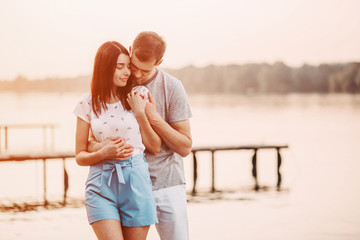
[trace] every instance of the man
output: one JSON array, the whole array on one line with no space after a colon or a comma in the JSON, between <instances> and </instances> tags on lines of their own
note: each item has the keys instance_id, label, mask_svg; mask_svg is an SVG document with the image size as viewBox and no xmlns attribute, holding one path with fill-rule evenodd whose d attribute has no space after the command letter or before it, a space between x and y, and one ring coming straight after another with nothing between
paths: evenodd
<instances>
[{"instance_id":1,"label":"man","mask_svg":"<svg viewBox=\"0 0 360 240\"><path fill-rule=\"evenodd\" d=\"M161 239L166 240L184 240L189 238L186 204L186 193L183 158L191 152L192 142L189 118L192 116L186 93L182 84L178 79L157 68L162 63L166 45L165 41L155 32L141 32L135 39L130 49L131 59L131 69L134 82L138 85L142 85L146 87L150 90L149 97L149 102L146 107L146 115L151 125L160 137L162 141L160 152L155 155L145 150L145 157L148 163L153 187L153 193L157 207L157 213L159 222L156 227ZM130 151L122 149L119 158L125 158L131 154Z\"/></svg>"},{"instance_id":2,"label":"man","mask_svg":"<svg viewBox=\"0 0 360 240\"><path fill-rule=\"evenodd\" d=\"M163 142L160 152L155 156L149 152L145 152L145 156L149 165L149 169L153 187L153 191L157 207L159 224L155 225L161 238L166 240L175 239L188 239L188 227L186 207L186 192L183 162L183 158L191 152L192 142L189 119L191 117L191 113L186 94L182 84L179 80L157 68L162 63L166 45L165 41L157 34L153 32L141 32L135 39L130 49L131 59L131 69L135 82L139 85L143 85L150 90L150 103L146 108L146 114L151 125L161 138Z\"/></svg>"}]
</instances>

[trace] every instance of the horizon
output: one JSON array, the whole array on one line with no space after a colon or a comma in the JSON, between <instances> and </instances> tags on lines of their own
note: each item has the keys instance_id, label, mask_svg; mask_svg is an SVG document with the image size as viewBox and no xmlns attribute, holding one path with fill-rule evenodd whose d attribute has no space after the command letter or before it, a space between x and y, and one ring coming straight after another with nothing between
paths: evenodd
<instances>
[{"instance_id":1,"label":"horizon","mask_svg":"<svg viewBox=\"0 0 360 240\"><path fill-rule=\"evenodd\" d=\"M36 0L29 2L25 0L10 1L0 0L0 25L3 36L0 40L0 80L11 80L20 75L30 79L59 78L69 78L91 74L96 51L103 42L110 40L116 40L128 48L138 32L152 30L163 36L168 45L161 68L178 69L191 65L201 68L210 65L235 65L282 62L292 68L300 67L304 64L312 65L360 62L360 2L355 0L346 0L340 3L334 0L301 1L297 0L288 1L280 0L269 2L265 0L253 1L241 1L229 0L208 2L204 0L193 1L185 0L180 2L160 0L151 3L143 0L124 3L112 0L101 2L80 0L75 2L69 0L59 1Z\"/></svg>"},{"instance_id":2,"label":"horizon","mask_svg":"<svg viewBox=\"0 0 360 240\"><path fill-rule=\"evenodd\" d=\"M255 65L266 64L273 65L278 62L280 62L292 69L295 69L303 67L305 65L316 67L318 67L321 65L344 65L352 63L360 63L360 61L342 62L327 63L327 62L317 64L313 64L303 63L302 65L298 66L291 66L281 61L277 61L272 63L262 62L251 62L240 64L231 64L233 63L225 64L211 64L211 63L204 66L196 66L191 64L177 68L163 67L160 64L159 68L167 70L181 70L185 68L192 67L202 69L200 68L205 68L210 66L223 67L234 65L237 66L249 65L253 64ZM65 78L73 79L90 76L92 75L92 71L88 73L80 74L79 75L67 76L47 76L36 78L29 78L28 76L20 74L11 79L1 79L0 77L0 82L15 81L18 77L23 78L27 81L44 81L48 79L67 79Z\"/></svg>"}]
</instances>

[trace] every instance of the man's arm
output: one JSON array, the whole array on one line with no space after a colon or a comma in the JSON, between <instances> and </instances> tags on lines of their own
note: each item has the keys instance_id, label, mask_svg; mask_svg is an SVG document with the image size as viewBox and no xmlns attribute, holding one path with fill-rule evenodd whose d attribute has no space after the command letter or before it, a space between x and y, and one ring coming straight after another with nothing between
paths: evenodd
<instances>
[{"instance_id":1,"label":"man's arm","mask_svg":"<svg viewBox=\"0 0 360 240\"><path fill-rule=\"evenodd\" d=\"M165 120L163 120L156 110L156 105L154 99L149 91L149 102L146 107L146 113L150 123L153 128L168 147L185 158L191 151L192 145L192 141L190 127L190 123L189 119L168 124Z\"/></svg>"},{"instance_id":2,"label":"man's arm","mask_svg":"<svg viewBox=\"0 0 360 240\"><path fill-rule=\"evenodd\" d=\"M145 111L147 103L147 101L143 95L142 95L137 91L132 91L127 95L127 100L137 120L139 125L143 143L148 151L155 155L156 154L160 152L161 144L161 139L154 129L152 127L146 115Z\"/></svg>"},{"instance_id":3,"label":"man's arm","mask_svg":"<svg viewBox=\"0 0 360 240\"><path fill-rule=\"evenodd\" d=\"M96 141L96 140L93 134L92 130L90 130L90 132L87 146L87 150L90 152L95 152L102 148L105 144L105 141L101 142Z\"/></svg>"},{"instance_id":4,"label":"man's arm","mask_svg":"<svg viewBox=\"0 0 360 240\"><path fill-rule=\"evenodd\" d=\"M152 126L169 148L179 154L183 157L186 157L191 151L192 145L192 141L190 129L190 123L188 119L187 120L171 123L169 124L160 118L162 120L157 120L151 121Z\"/></svg>"}]
</instances>

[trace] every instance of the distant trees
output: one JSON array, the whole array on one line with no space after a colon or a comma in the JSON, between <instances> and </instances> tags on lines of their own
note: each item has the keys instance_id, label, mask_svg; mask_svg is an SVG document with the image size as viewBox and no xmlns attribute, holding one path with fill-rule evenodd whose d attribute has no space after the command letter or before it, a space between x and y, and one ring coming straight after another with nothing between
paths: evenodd
<instances>
[{"instance_id":1,"label":"distant trees","mask_svg":"<svg viewBox=\"0 0 360 240\"><path fill-rule=\"evenodd\" d=\"M59 92L87 91L89 91L91 76L82 76L71 78L47 78L43 80L29 80L19 74L13 81L0 81L0 91L12 91L21 92L36 91Z\"/></svg>"},{"instance_id":2,"label":"distant trees","mask_svg":"<svg viewBox=\"0 0 360 240\"><path fill-rule=\"evenodd\" d=\"M258 64L231 65L223 66L217 66L211 65L202 68L198 68L191 66L177 70L167 69L167 71L180 79L189 92L196 92L241 93L288 93L292 92L307 93L313 92L322 93L338 92L355 93L360 93L360 63L330 64L322 64L318 66L313 66L305 64L298 68L292 68L281 62L277 62L271 65L266 63Z\"/></svg>"},{"instance_id":3,"label":"distant trees","mask_svg":"<svg viewBox=\"0 0 360 240\"><path fill-rule=\"evenodd\" d=\"M355 62L340 64L322 64L318 66L313 66L305 64L298 68L292 68L281 62L277 62L271 65L267 63L236 65L229 65L223 66L211 65L201 68L189 66L179 69L166 69L166 71L181 80L189 93L224 93L243 94L266 93L289 93L293 92L306 93L312 92L323 93L341 92L348 93L360 93L360 63ZM79 91L88 92L90 86L91 76L82 76L74 78L47 78L44 80L27 80L24 76L19 76L12 81L0 81L0 91L53 91L58 92Z\"/></svg>"},{"instance_id":4,"label":"distant trees","mask_svg":"<svg viewBox=\"0 0 360 240\"><path fill-rule=\"evenodd\" d=\"M359 93L360 91L360 63L351 63L349 64L348 64L343 68L333 74L329 77L329 88L330 92L340 92Z\"/></svg>"}]
</instances>

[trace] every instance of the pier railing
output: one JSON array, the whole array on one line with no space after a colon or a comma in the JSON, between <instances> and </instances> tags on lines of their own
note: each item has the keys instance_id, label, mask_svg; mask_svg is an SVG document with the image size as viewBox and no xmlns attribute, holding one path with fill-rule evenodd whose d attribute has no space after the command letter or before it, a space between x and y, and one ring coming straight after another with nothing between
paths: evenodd
<instances>
[{"instance_id":1,"label":"pier railing","mask_svg":"<svg viewBox=\"0 0 360 240\"><path fill-rule=\"evenodd\" d=\"M195 195L197 191L196 189L196 185L198 173L197 168L197 161L196 152L211 152L211 169L212 169L211 173L212 177L211 186L211 192L216 192L215 185L215 152L218 151L244 150L252 150L254 153L251 160L252 164L252 176L254 177L255 183L254 189L259 191L259 186L257 176L257 154L258 150L263 149L273 149L277 151L277 186L278 191L280 189L281 181L281 174L280 169L282 161L280 150L288 147L288 145L244 145L240 146L231 146L225 147L221 146L215 147L200 147L196 148L196 147L192 149L193 161L193 183L192 194Z\"/></svg>"},{"instance_id":2,"label":"pier railing","mask_svg":"<svg viewBox=\"0 0 360 240\"><path fill-rule=\"evenodd\" d=\"M265 149L272 149L276 150L277 154L277 187L279 190L281 183L281 175L280 170L282 159L280 154L280 150L289 147L286 145L244 145L242 146L220 147L196 147L192 149L193 163L193 183L192 194L195 195L197 191L196 189L196 185L198 173L197 166L197 159L196 154L199 152L211 152L211 163L212 171L211 192L215 192L215 152L218 151L249 150L252 150L254 153L251 160L252 164L252 175L255 181L255 185L254 189L257 190L259 189L257 178L257 154L258 150ZM74 158L74 152L65 152L61 153L52 153L30 154L0 154L0 162L17 161L15 162L23 161L34 160L43 162L43 203L46 207L49 203L47 199L47 185L46 162L52 159L62 159L63 163L63 174L64 178L63 195L63 200L62 205L65 206L66 204L67 192L69 185L69 177L66 169L65 160L68 158Z\"/></svg>"},{"instance_id":3,"label":"pier railing","mask_svg":"<svg viewBox=\"0 0 360 240\"><path fill-rule=\"evenodd\" d=\"M0 162L15 161L17 162L22 161L33 160L42 161L43 163L43 196L44 206L47 206L49 203L47 199L47 180L46 165L46 161L52 159L62 159L63 165L64 186L63 187L63 200L62 205L65 206L66 204L67 192L69 185L69 179L68 174L66 169L65 160L68 158L74 158L74 152L66 152L62 153L54 153L32 154L1 154L0 157Z\"/></svg>"},{"instance_id":4,"label":"pier railing","mask_svg":"<svg viewBox=\"0 0 360 240\"><path fill-rule=\"evenodd\" d=\"M34 128L43 130L43 151L53 151L54 149L54 135L55 137L54 129L58 127L56 124L48 123L35 123L31 124L0 124L0 153L8 150L9 134L10 129L29 129ZM50 140L49 142L48 139L48 135L47 133L50 129ZM4 143L2 143L2 133L4 136ZM46 143L50 142L50 148Z\"/></svg>"}]
</instances>

